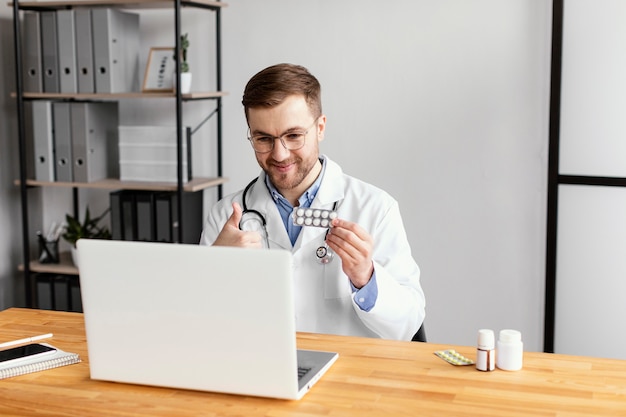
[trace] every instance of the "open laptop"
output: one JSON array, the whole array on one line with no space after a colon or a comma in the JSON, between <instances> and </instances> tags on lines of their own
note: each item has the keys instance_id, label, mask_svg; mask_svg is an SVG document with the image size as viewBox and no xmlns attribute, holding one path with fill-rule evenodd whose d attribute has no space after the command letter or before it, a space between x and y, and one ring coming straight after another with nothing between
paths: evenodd
<instances>
[{"instance_id":1,"label":"open laptop","mask_svg":"<svg viewBox=\"0 0 626 417\"><path fill-rule=\"evenodd\" d=\"M291 253L283 250L263 250L176 244L82 239L77 242L81 292L86 330L91 379L286 399L300 399L339 356L332 352L302 351L296 349L296 340Z\"/></svg>"}]
</instances>

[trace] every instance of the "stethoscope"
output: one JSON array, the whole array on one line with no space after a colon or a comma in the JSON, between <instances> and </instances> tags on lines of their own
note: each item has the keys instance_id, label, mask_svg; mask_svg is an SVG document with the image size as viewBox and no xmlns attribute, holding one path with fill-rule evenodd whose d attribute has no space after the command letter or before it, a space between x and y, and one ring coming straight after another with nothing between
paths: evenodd
<instances>
[{"instance_id":1,"label":"stethoscope","mask_svg":"<svg viewBox=\"0 0 626 417\"><path fill-rule=\"evenodd\" d=\"M243 208L241 220L239 224L239 229L245 231L256 231L260 233L264 241L265 247L269 250L269 243L266 220L263 214L256 210L247 208L247 195L251 187L255 184L258 179L258 177L252 180L245 188L242 197L242 202ZM330 263L334 258L334 252L330 249L326 243L326 238L330 229L325 232L324 243L316 249L315 254L316 261L323 265ZM337 207L337 202L335 202L333 206L333 211L336 211Z\"/></svg>"}]
</instances>

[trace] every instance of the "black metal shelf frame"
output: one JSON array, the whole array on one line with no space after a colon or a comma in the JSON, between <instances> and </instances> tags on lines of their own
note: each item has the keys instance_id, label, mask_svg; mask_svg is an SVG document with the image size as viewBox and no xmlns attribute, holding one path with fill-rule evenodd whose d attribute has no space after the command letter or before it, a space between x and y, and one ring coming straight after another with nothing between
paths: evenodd
<instances>
[{"instance_id":1,"label":"black metal shelf frame","mask_svg":"<svg viewBox=\"0 0 626 417\"><path fill-rule=\"evenodd\" d=\"M19 173L22 225L22 238L23 266L26 306L33 307L36 303L36 299L33 289L36 285L30 269L30 237L28 211L27 158L25 146L25 125L23 84L22 45L20 15L20 10L44 10L49 8L44 5L33 7L21 7L18 1L12 1L13 17L14 52L16 78L16 91L19 167ZM184 221L183 210L183 158L182 145L184 140L182 130L183 101L216 100L216 109L208 115L207 119L215 115L216 119L217 157L217 177L223 176L222 152L222 97L184 99L181 90L177 87L175 97L175 106L177 133L177 209L179 214L178 243L183 242L183 229L182 225ZM174 0L173 5L175 36L175 56L180 56L181 46L181 8L186 7L203 9L213 11L215 18L215 62L216 86L218 92L222 90L222 66L221 57L222 51L221 40L221 11L222 7L205 3L185 0ZM73 187L73 209L75 217L79 215L79 201L78 188ZM175 74L178 81L176 85L180 87L180 66L177 64ZM218 200L223 196L222 184L217 185ZM50 9L57 9L60 7L51 6ZM115 6L120 4L111 4Z\"/></svg>"}]
</instances>

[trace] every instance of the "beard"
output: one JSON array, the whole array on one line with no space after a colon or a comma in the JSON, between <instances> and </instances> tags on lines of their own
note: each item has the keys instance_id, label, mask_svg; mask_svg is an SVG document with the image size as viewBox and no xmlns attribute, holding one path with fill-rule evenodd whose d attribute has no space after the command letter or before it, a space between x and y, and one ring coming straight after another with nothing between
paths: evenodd
<instances>
[{"instance_id":1,"label":"beard","mask_svg":"<svg viewBox=\"0 0 626 417\"><path fill-rule=\"evenodd\" d=\"M268 161L268 166L264 168L272 183L278 190L291 190L296 188L302 184L314 167L318 159L315 157L310 160L306 161L300 158L294 158L293 160L285 161L278 163L275 161ZM290 164L295 164L295 169L288 173L282 173L271 167Z\"/></svg>"}]
</instances>

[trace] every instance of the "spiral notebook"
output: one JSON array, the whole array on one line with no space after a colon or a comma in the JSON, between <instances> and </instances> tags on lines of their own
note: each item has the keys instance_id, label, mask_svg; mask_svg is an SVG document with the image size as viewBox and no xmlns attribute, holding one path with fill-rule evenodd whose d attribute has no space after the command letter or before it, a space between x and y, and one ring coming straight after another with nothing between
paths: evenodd
<instances>
[{"instance_id":1,"label":"spiral notebook","mask_svg":"<svg viewBox=\"0 0 626 417\"><path fill-rule=\"evenodd\" d=\"M23 361L13 365L0 365L0 379L3 379L30 373L37 372L77 363L81 361L78 354L67 352L56 348L57 352L50 356L46 356L41 358L34 358L31 360Z\"/></svg>"}]
</instances>

